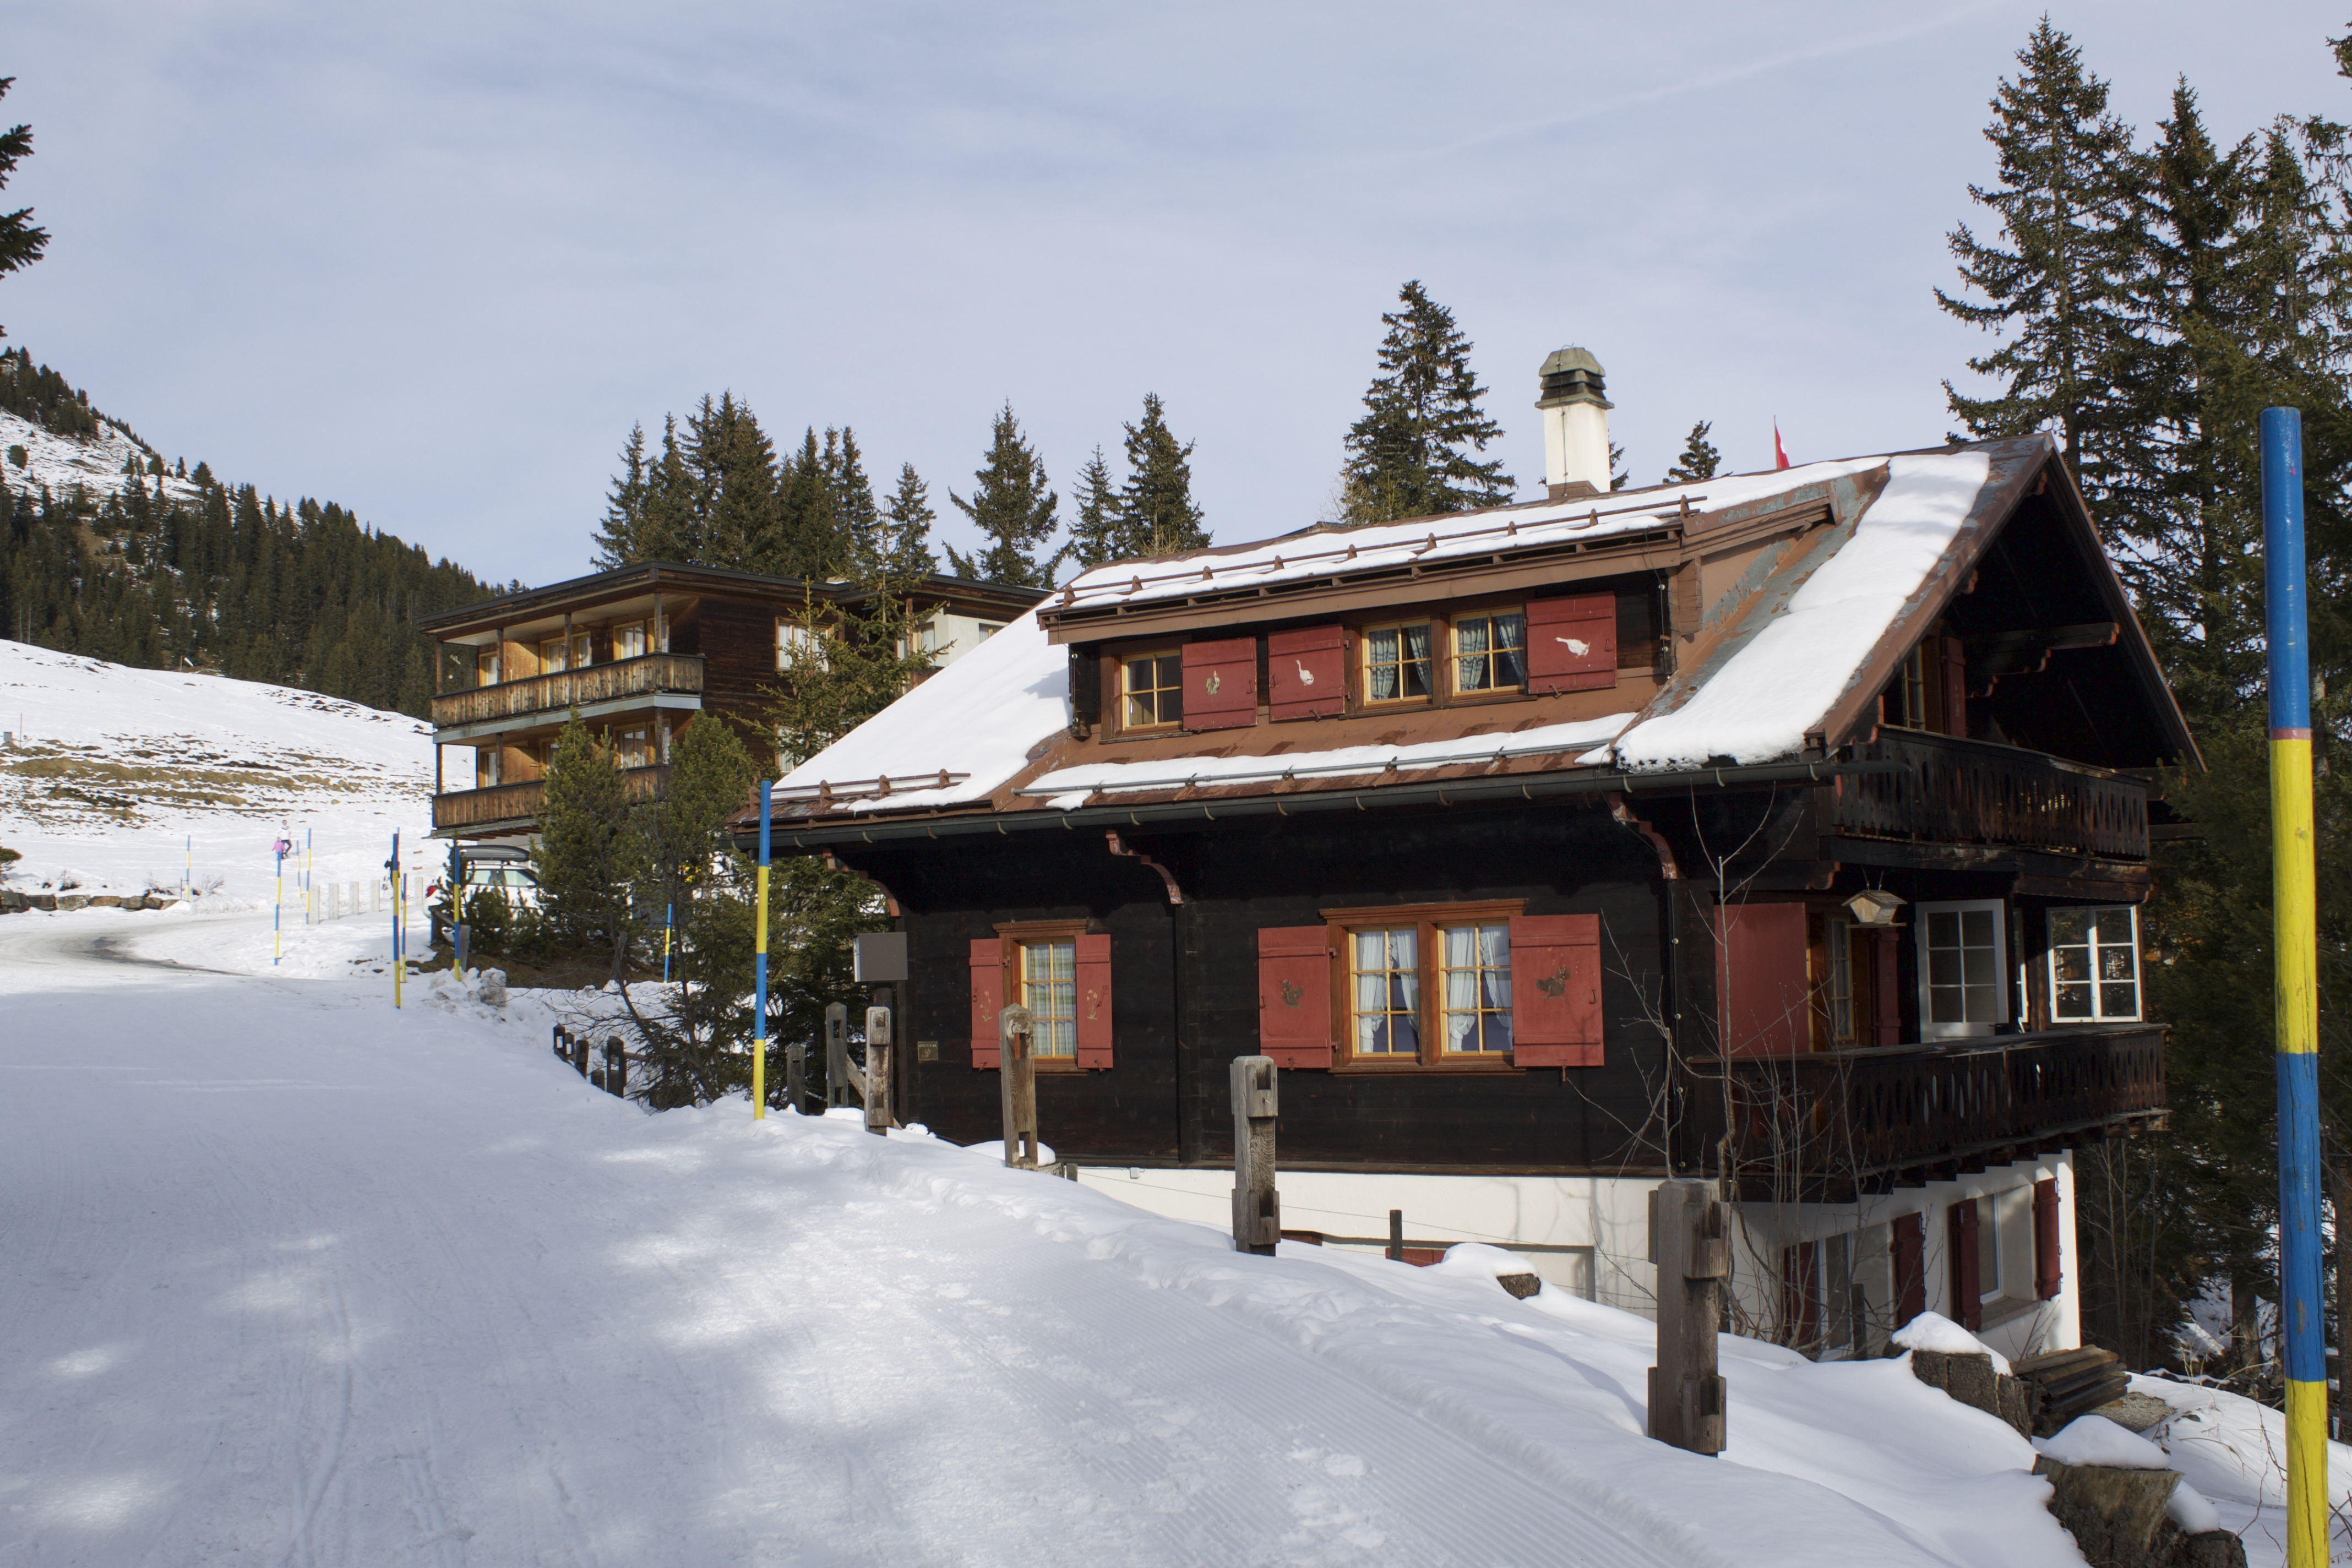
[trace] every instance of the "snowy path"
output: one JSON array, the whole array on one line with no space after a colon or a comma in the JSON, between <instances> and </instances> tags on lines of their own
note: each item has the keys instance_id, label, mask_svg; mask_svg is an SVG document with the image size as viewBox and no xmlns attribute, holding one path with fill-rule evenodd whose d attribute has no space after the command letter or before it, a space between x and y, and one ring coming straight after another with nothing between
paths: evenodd
<instances>
[{"instance_id":1,"label":"snowy path","mask_svg":"<svg viewBox=\"0 0 2352 1568\"><path fill-rule=\"evenodd\" d=\"M1564 1355L1570 1333L1484 1283L1376 1263L1236 1259L1213 1237L926 1140L876 1142L845 1122L750 1121L742 1105L649 1118L561 1070L537 1032L418 1003L395 1017L376 982L236 976L107 959L250 950L259 923L91 915L0 922L0 1560L14 1563L1560 1563L2064 1562L2032 1482L1998 1469L1999 1436L1960 1425L1988 1458L1967 1476L1897 1473L1877 1507L1769 1470L1802 1466L1759 1450L1837 1444L1835 1412L1815 1431L1748 1418L1762 1468L1688 1458L1639 1440L1638 1343L1615 1376ZM1938 1422L1958 1409L1885 1363L1840 1374L1908 1401ZM1983 1521L1916 1534L1899 1495L1910 1484ZM1439 1330L1474 1335L1469 1361ZM1799 1375L1777 1361L1741 1376Z\"/></svg>"}]
</instances>

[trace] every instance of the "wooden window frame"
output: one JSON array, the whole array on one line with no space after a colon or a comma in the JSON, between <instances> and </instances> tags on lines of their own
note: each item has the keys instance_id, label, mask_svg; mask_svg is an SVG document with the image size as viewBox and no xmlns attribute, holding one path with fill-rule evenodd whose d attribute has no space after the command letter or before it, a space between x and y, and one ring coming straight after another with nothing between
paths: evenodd
<instances>
[{"instance_id":1,"label":"wooden window frame","mask_svg":"<svg viewBox=\"0 0 2352 1568\"><path fill-rule=\"evenodd\" d=\"M2007 900L1997 899L1925 900L1912 907L1920 1039L1924 1042L1989 1036L2014 1021L2014 999L2010 994L2012 984L2007 952L2011 938ZM1940 1023L1933 1021L1931 951L1929 942L1931 915L1948 911L1959 916L1975 910L1993 910L1995 1017L1986 1022Z\"/></svg>"},{"instance_id":2,"label":"wooden window frame","mask_svg":"<svg viewBox=\"0 0 2352 1568\"><path fill-rule=\"evenodd\" d=\"M1075 950L1076 937L1097 933L1091 921L1079 920L997 923L992 927L1001 943L1001 968L1004 1005L1025 1005L1025 982L1023 976L1021 949L1023 944L1052 941L1070 941ZM1048 1057L1032 1053L1038 1072L1083 1074L1086 1070L1075 1053L1069 1057Z\"/></svg>"},{"instance_id":3,"label":"wooden window frame","mask_svg":"<svg viewBox=\"0 0 2352 1568\"><path fill-rule=\"evenodd\" d=\"M615 623L608 628L609 642L614 651L614 662L620 662L625 659L647 657L653 652L652 628L648 621L640 619ZM635 631L642 645L638 652L625 655L620 652L622 634Z\"/></svg>"},{"instance_id":4,"label":"wooden window frame","mask_svg":"<svg viewBox=\"0 0 2352 1568\"><path fill-rule=\"evenodd\" d=\"M1157 645L1110 655L1117 675L1114 706L1119 733L1146 736L1180 733L1182 730L1182 645ZM1177 678L1172 687L1153 686L1154 694L1173 690L1180 710L1175 718L1140 725L1130 721L1129 676L1129 666L1135 661L1171 659L1177 661Z\"/></svg>"},{"instance_id":5,"label":"wooden window frame","mask_svg":"<svg viewBox=\"0 0 2352 1568\"><path fill-rule=\"evenodd\" d=\"M2146 1014L2145 967L2141 949L2138 908L2133 905L2086 904L2053 906L2044 912L2044 938L2042 967L2044 978L2042 994L2052 1026L2144 1021ZM2086 982L2092 992L2093 1010L2089 1016L2068 1016L2059 1011L2058 943L2055 939L2053 916L2078 911L2095 917L2099 910L2124 909L2129 917L2130 932L2127 945L2133 955L2134 1011L2129 1016L2104 1014L2099 996L2103 984L2095 973L2100 948L2119 945L2098 941L2095 920L2089 929L2093 937L2089 951L2094 975Z\"/></svg>"},{"instance_id":6,"label":"wooden window frame","mask_svg":"<svg viewBox=\"0 0 2352 1568\"><path fill-rule=\"evenodd\" d=\"M1331 964L1332 1072L1343 1074L1525 1072L1515 1064L1516 1052L1448 1052L1444 1046L1442 984L1443 964L1437 932L1450 926L1504 923L1524 913L1525 900L1512 900L1321 910L1336 960ZM1354 932L1408 929L1416 930L1416 967L1419 978L1419 1052L1405 1058L1356 1053L1353 1007L1354 952L1352 938Z\"/></svg>"},{"instance_id":7,"label":"wooden window frame","mask_svg":"<svg viewBox=\"0 0 2352 1568\"><path fill-rule=\"evenodd\" d=\"M1384 620L1352 629L1359 646L1353 663L1357 678L1360 709L1369 713L1434 705L1446 692L1441 681L1436 654L1438 646L1451 647L1447 618L1435 612L1424 615L1399 620ZM1372 693L1370 652L1374 637L1383 631L1416 628L1427 630L1431 640L1430 657L1425 662L1427 689L1421 695L1375 699ZM1396 668L1403 669L1408 662L1401 658Z\"/></svg>"},{"instance_id":8,"label":"wooden window frame","mask_svg":"<svg viewBox=\"0 0 2352 1568\"><path fill-rule=\"evenodd\" d=\"M1527 612L1524 603L1515 602L1486 606L1451 609L1443 618L1447 653L1444 688L1447 697L1455 701L1468 703L1524 699L1528 695L1527 672L1528 650ZM1468 689L1459 685L1460 664L1459 630L1465 621L1475 619L1490 622L1506 616L1517 616L1521 621L1521 641L1518 647L1521 678L1514 685ZM1491 648L1486 657L1494 657Z\"/></svg>"}]
</instances>

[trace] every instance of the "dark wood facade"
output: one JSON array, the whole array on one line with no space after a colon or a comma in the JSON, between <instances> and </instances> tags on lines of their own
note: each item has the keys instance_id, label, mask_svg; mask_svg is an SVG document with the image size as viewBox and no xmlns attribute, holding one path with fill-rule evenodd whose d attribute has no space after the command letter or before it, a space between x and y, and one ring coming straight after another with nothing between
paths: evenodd
<instances>
[{"instance_id":1,"label":"dark wood facade","mask_svg":"<svg viewBox=\"0 0 2352 1568\"><path fill-rule=\"evenodd\" d=\"M1853 679L1788 755L1648 773L1599 763L1578 726L1676 710L1853 532L1888 482L1886 469L1811 483L1705 518L1685 510L1599 540L1512 553L1510 509L1483 525L1496 549L1348 575L1357 534L1298 540L1298 555L1333 561L1330 578L1222 587L1213 552L1155 569L1185 590L1130 605L1066 593L1039 616L1068 655L1069 726L985 798L933 808L856 810L819 784L802 791L775 828L780 853L824 853L887 889L910 941L896 1085L904 1116L964 1142L997 1134L998 1075L974 1064L973 1041L1003 992L981 969L1002 931L1049 922L1108 939L1111 1064L1040 1068L1040 1132L1063 1158L1094 1165L1223 1166L1232 1159L1226 1064L1269 1047L1267 932L1285 954L1350 912L1475 906L1496 925L1586 920L1598 928L1599 1034L1589 1051L1400 1063L1337 1054L1283 1074L1280 1158L1294 1170L1617 1176L1727 1172L1750 1191L1789 1198L1851 1197L2148 1128L2163 1117L2161 1030L2140 1011L2056 1016L2056 929L2104 909L2137 961L2136 908L2147 897L2156 770L2196 760L2193 744L2075 496L2046 441L1993 443L1977 505L1916 598L1900 607ZM1508 611L1568 651L1534 649L1511 689L1482 689L1437 666L1425 702L1397 703L1371 678L1382 626L1423 620L1434 633ZM1432 742L1466 754L1351 778L1324 758ZM1170 679L1187 682L1179 721L1119 700L1118 681ZM1056 783L1098 760L1130 771L1119 792ZM1969 933L1922 976L1927 918ZM1558 732L1553 752L1506 752L1514 736ZM1334 998L1359 979L1330 946ZM1957 985L1967 999L1955 1017L1926 1016ZM959 762L926 754L908 776Z\"/></svg>"}]
</instances>

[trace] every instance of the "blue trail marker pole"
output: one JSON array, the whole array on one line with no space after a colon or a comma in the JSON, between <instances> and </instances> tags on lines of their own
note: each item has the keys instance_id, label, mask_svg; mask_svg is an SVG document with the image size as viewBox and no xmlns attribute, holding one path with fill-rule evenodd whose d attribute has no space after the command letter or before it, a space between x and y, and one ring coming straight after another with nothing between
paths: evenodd
<instances>
[{"instance_id":1,"label":"blue trail marker pole","mask_svg":"<svg viewBox=\"0 0 2352 1568\"><path fill-rule=\"evenodd\" d=\"M274 852L276 858L276 891L273 906L273 966L278 966L282 954L283 861L291 846L287 839L281 837L274 842Z\"/></svg>"},{"instance_id":2,"label":"blue trail marker pole","mask_svg":"<svg viewBox=\"0 0 2352 1568\"><path fill-rule=\"evenodd\" d=\"M755 1035L752 1081L753 1118L765 1118L764 1069L767 1047L768 943L772 783L763 779L760 785L760 834L755 937Z\"/></svg>"},{"instance_id":3,"label":"blue trail marker pole","mask_svg":"<svg viewBox=\"0 0 2352 1568\"><path fill-rule=\"evenodd\" d=\"M2329 1557L2326 1412L2328 1387L2325 1348L2317 1074L2315 890L2311 716L2299 411L2273 406L2260 414L2264 537L2275 947L2274 1016L2280 1195L2280 1268L2286 1379L2287 1561L2291 1568L2325 1568Z\"/></svg>"}]
</instances>

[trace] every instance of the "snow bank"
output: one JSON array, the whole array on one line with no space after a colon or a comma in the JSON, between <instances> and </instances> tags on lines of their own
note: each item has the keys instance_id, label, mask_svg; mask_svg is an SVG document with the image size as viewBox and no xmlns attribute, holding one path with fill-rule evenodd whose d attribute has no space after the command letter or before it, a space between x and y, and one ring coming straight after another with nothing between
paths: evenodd
<instances>
[{"instance_id":1,"label":"snow bank","mask_svg":"<svg viewBox=\"0 0 2352 1568\"><path fill-rule=\"evenodd\" d=\"M1637 724L1615 744L1622 765L1638 772L1699 767L1718 755L1746 764L1792 756L1851 684L1889 626L1899 619L1969 514L1990 474L1990 458L1980 452L1891 458L1887 486L1857 522L1853 536L1796 590L1784 609L1704 678L1684 707Z\"/></svg>"},{"instance_id":2,"label":"snow bank","mask_svg":"<svg viewBox=\"0 0 2352 1568\"><path fill-rule=\"evenodd\" d=\"M2006 1375L2011 1369L2009 1361L1954 1321L1930 1310L1920 1314L1890 1336L1892 1342L1906 1349L1958 1354L1986 1354L1991 1357L1994 1371Z\"/></svg>"},{"instance_id":3,"label":"snow bank","mask_svg":"<svg viewBox=\"0 0 2352 1568\"><path fill-rule=\"evenodd\" d=\"M2080 1416L2052 1437L2034 1439L2035 1448L2054 1462L2068 1465L2143 1469L2164 1469L2171 1467L2168 1455L2158 1446L2107 1418L2095 1414Z\"/></svg>"}]
</instances>

